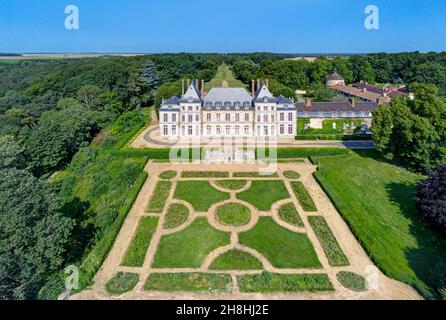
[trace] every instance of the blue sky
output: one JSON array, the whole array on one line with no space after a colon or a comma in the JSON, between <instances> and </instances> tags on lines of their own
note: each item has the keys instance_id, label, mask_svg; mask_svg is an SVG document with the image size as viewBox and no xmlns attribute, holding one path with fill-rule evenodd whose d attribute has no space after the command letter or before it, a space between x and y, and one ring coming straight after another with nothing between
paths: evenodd
<instances>
[{"instance_id":1,"label":"blue sky","mask_svg":"<svg viewBox=\"0 0 446 320\"><path fill-rule=\"evenodd\" d=\"M0 0L0 52L182 52L245 52L262 51L300 53L340 53L422 51L446 51L446 1L442 0L251 0L180 0ZM380 12L380 30L366 30L364 26L364 8L370 4L378 5ZM77 5L80 11L80 30L69 31L64 28L65 17L64 10L66 5Z\"/></svg>"}]
</instances>

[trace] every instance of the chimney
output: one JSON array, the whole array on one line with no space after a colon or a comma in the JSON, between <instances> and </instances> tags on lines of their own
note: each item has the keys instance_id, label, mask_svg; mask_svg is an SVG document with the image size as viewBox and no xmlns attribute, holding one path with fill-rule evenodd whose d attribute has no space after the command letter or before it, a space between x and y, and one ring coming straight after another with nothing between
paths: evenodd
<instances>
[{"instance_id":1,"label":"chimney","mask_svg":"<svg viewBox=\"0 0 446 320\"><path fill-rule=\"evenodd\" d=\"M349 102L353 108L354 106L355 108L356 103L354 98L349 98Z\"/></svg>"},{"instance_id":2,"label":"chimney","mask_svg":"<svg viewBox=\"0 0 446 320\"><path fill-rule=\"evenodd\" d=\"M205 94L205 81L203 80L201 80L201 94L203 98Z\"/></svg>"},{"instance_id":3,"label":"chimney","mask_svg":"<svg viewBox=\"0 0 446 320\"><path fill-rule=\"evenodd\" d=\"M254 98L255 94L255 90L256 92L255 87L255 80L252 80L251 91L252 89L252 95Z\"/></svg>"},{"instance_id":4,"label":"chimney","mask_svg":"<svg viewBox=\"0 0 446 320\"><path fill-rule=\"evenodd\" d=\"M195 81L195 86L198 90L199 86L199 81L197 78Z\"/></svg>"},{"instance_id":5,"label":"chimney","mask_svg":"<svg viewBox=\"0 0 446 320\"><path fill-rule=\"evenodd\" d=\"M266 79L266 87L269 88L269 79Z\"/></svg>"},{"instance_id":6,"label":"chimney","mask_svg":"<svg viewBox=\"0 0 446 320\"><path fill-rule=\"evenodd\" d=\"M260 79L257 79L257 89L261 88L260 87Z\"/></svg>"},{"instance_id":7,"label":"chimney","mask_svg":"<svg viewBox=\"0 0 446 320\"><path fill-rule=\"evenodd\" d=\"M306 98L305 101L305 106L309 108L313 107L312 106L312 99L310 98Z\"/></svg>"},{"instance_id":8,"label":"chimney","mask_svg":"<svg viewBox=\"0 0 446 320\"><path fill-rule=\"evenodd\" d=\"M367 88L364 87L362 90L365 94L367 92Z\"/></svg>"},{"instance_id":9,"label":"chimney","mask_svg":"<svg viewBox=\"0 0 446 320\"><path fill-rule=\"evenodd\" d=\"M182 96L184 96L185 90L185 81L186 80L182 79Z\"/></svg>"},{"instance_id":10,"label":"chimney","mask_svg":"<svg viewBox=\"0 0 446 320\"><path fill-rule=\"evenodd\" d=\"M187 79L187 88L189 88L191 83L190 79Z\"/></svg>"}]
</instances>

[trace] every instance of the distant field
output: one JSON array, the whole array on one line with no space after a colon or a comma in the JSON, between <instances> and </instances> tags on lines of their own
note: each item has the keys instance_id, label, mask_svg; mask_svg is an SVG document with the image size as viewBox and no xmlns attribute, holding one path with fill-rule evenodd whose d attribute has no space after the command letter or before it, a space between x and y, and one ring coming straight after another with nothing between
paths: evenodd
<instances>
[{"instance_id":1,"label":"distant field","mask_svg":"<svg viewBox=\"0 0 446 320\"><path fill-rule=\"evenodd\" d=\"M143 55L141 54L123 54L102 53L98 54L24 54L20 56L0 56L0 62L7 62L14 63L22 60L39 59L68 59L91 58L95 58L103 56L131 57L136 56Z\"/></svg>"}]
</instances>

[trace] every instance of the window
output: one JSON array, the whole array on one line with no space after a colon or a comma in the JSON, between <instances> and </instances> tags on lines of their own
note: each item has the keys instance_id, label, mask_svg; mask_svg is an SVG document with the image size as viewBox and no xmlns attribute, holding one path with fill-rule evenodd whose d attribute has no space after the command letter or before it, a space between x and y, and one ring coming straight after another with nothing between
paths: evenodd
<instances>
[{"instance_id":1,"label":"window","mask_svg":"<svg viewBox=\"0 0 446 320\"><path fill-rule=\"evenodd\" d=\"M285 129L283 124L281 124L280 127L279 131L280 129L280 135L284 135L285 133Z\"/></svg>"},{"instance_id":2,"label":"window","mask_svg":"<svg viewBox=\"0 0 446 320\"><path fill-rule=\"evenodd\" d=\"M275 126L271 127L271 136L275 136L275 127L273 127Z\"/></svg>"},{"instance_id":3,"label":"window","mask_svg":"<svg viewBox=\"0 0 446 320\"><path fill-rule=\"evenodd\" d=\"M240 114L237 113L235 117L236 118L236 122L240 122Z\"/></svg>"},{"instance_id":4,"label":"window","mask_svg":"<svg viewBox=\"0 0 446 320\"><path fill-rule=\"evenodd\" d=\"M288 127L288 134L291 135L293 134L293 126L291 123Z\"/></svg>"},{"instance_id":5,"label":"window","mask_svg":"<svg viewBox=\"0 0 446 320\"><path fill-rule=\"evenodd\" d=\"M218 126L216 128L216 134L219 135L221 134L221 128L222 127Z\"/></svg>"},{"instance_id":6,"label":"window","mask_svg":"<svg viewBox=\"0 0 446 320\"><path fill-rule=\"evenodd\" d=\"M267 123L268 121L268 115L264 115L264 122Z\"/></svg>"},{"instance_id":7,"label":"window","mask_svg":"<svg viewBox=\"0 0 446 320\"><path fill-rule=\"evenodd\" d=\"M259 105L257 109L259 111L261 111L261 107Z\"/></svg>"},{"instance_id":8,"label":"window","mask_svg":"<svg viewBox=\"0 0 446 320\"><path fill-rule=\"evenodd\" d=\"M182 109L182 111L185 111L185 106L183 106Z\"/></svg>"},{"instance_id":9,"label":"window","mask_svg":"<svg viewBox=\"0 0 446 320\"><path fill-rule=\"evenodd\" d=\"M197 105L196 110L197 111L199 111L199 107Z\"/></svg>"},{"instance_id":10,"label":"window","mask_svg":"<svg viewBox=\"0 0 446 320\"><path fill-rule=\"evenodd\" d=\"M217 116L217 121L220 122L221 120L221 114L218 113Z\"/></svg>"},{"instance_id":11,"label":"window","mask_svg":"<svg viewBox=\"0 0 446 320\"><path fill-rule=\"evenodd\" d=\"M275 107L273 105L271 108L271 111L275 111Z\"/></svg>"},{"instance_id":12,"label":"window","mask_svg":"<svg viewBox=\"0 0 446 320\"><path fill-rule=\"evenodd\" d=\"M172 128L172 135L175 135L176 137L177 133L177 129L176 125L173 125Z\"/></svg>"},{"instance_id":13,"label":"window","mask_svg":"<svg viewBox=\"0 0 446 320\"><path fill-rule=\"evenodd\" d=\"M284 120L284 114L282 111L280 114L280 121L283 122Z\"/></svg>"},{"instance_id":14,"label":"window","mask_svg":"<svg viewBox=\"0 0 446 320\"><path fill-rule=\"evenodd\" d=\"M231 118L231 115L228 113L226 113L225 116L225 120L226 122L230 122Z\"/></svg>"},{"instance_id":15,"label":"window","mask_svg":"<svg viewBox=\"0 0 446 320\"><path fill-rule=\"evenodd\" d=\"M196 122L199 122L200 120L199 115L196 115Z\"/></svg>"},{"instance_id":16,"label":"window","mask_svg":"<svg viewBox=\"0 0 446 320\"><path fill-rule=\"evenodd\" d=\"M188 117L188 122L191 122L189 123L193 122L193 117L194 116L190 115Z\"/></svg>"},{"instance_id":17,"label":"window","mask_svg":"<svg viewBox=\"0 0 446 320\"><path fill-rule=\"evenodd\" d=\"M211 126L207 126L207 134L209 137L212 133L212 129Z\"/></svg>"},{"instance_id":18,"label":"window","mask_svg":"<svg viewBox=\"0 0 446 320\"><path fill-rule=\"evenodd\" d=\"M207 121L211 121L211 113L207 113Z\"/></svg>"},{"instance_id":19,"label":"window","mask_svg":"<svg viewBox=\"0 0 446 320\"><path fill-rule=\"evenodd\" d=\"M259 126L257 126L257 134L260 135L261 135L261 127Z\"/></svg>"},{"instance_id":20,"label":"window","mask_svg":"<svg viewBox=\"0 0 446 320\"><path fill-rule=\"evenodd\" d=\"M291 121L289 122L293 121L293 113L289 112L291 113L288 113L288 121Z\"/></svg>"},{"instance_id":21,"label":"window","mask_svg":"<svg viewBox=\"0 0 446 320\"><path fill-rule=\"evenodd\" d=\"M250 130L249 126L245 126L244 133L245 131L245 135L248 135L246 136L250 135Z\"/></svg>"},{"instance_id":22,"label":"window","mask_svg":"<svg viewBox=\"0 0 446 320\"><path fill-rule=\"evenodd\" d=\"M271 120L274 124L275 120L275 116L273 115L271 115Z\"/></svg>"},{"instance_id":23,"label":"window","mask_svg":"<svg viewBox=\"0 0 446 320\"><path fill-rule=\"evenodd\" d=\"M249 113L246 113L245 116L245 121L247 122L251 121L249 120L250 116L249 118Z\"/></svg>"},{"instance_id":24,"label":"window","mask_svg":"<svg viewBox=\"0 0 446 320\"><path fill-rule=\"evenodd\" d=\"M230 126L226 126L225 130L225 134L228 135L232 134L231 133L231 129Z\"/></svg>"},{"instance_id":25,"label":"window","mask_svg":"<svg viewBox=\"0 0 446 320\"><path fill-rule=\"evenodd\" d=\"M257 120L257 122L261 122L261 118L260 115L258 115Z\"/></svg>"},{"instance_id":26,"label":"window","mask_svg":"<svg viewBox=\"0 0 446 320\"><path fill-rule=\"evenodd\" d=\"M193 135L193 128L190 124L190 126L188 126L188 134L189 136Z\"/></svg>"},{"instance_id":27,"label":"window","mask_svg":"<svg viewBox=\"0 0 446 320\"><path fill-rule=\"evenodd\" d=\"M240 128L241 127L237 126L235 128L235 134L236 136L240 135Z\"/></svg>"},{"instance_id":28,"label":"window","mask_svg":"<svg viewBox=\"0 0 446 320\"><path fill-rule=\"evenodd\" d=\"M163 128L163 133L164 135L168 135L168 127L166 124Z\"/></svg>"},{"instance_id":29,"label":"window","mask_svg":"<svg viewBox=\"0 0 446 320\"><path fill-rule=\"evenodd\" d=\"M266 106L264 106L264 111L268 111L268 107Z\"/></svg>"},{"instance_id":30,"label":"window","mask_svg":"<svg viewBox=\"0 0 446 320\"><path fill-rule=\"evenodd\" d=\"M182 121L184 124L185 120L185 115L182 115Z\"/></svg>"},{"instance_id":31,"label":"window","mask_svg":"<svg viewBox=\"0 0 446 320\"><path fill-rule=\"evenodd\" d=\"M166 122L168 122L168 114L166 113L164 113L163 117L163 121Z\"/></svg>"},{"instance_id":32,"label":"window","mask_svg":"<svg viewBox=\"0 0 446 320\"><path fill-rule=\"evenodd\" d=\"M182 136L185 136L185 126L182 126Z\"/></svg>"},{"instance_id":33,"label":"window","mask_svg":"<svg viewBox=\"0 0 446 320\"><path fill-rule=\"evenodd\" d=\"M172 122L176 122L177 120L177 114L173 113L175 114L172 114Z\"/></svg>"},{"instance_id":34,"label":"window","mask_svg":"<svg viewBox=\"0 0 446 320\"><path fill-rule=\"evenodd\" d=\"M192 106L189 106L188 109L188 111L192 111Z\"/></svg>"},{"instance_id":35,"label":"window","mask_svg":"<svg viewBox=\"0 0 446 320\"><path fill-rule=\"evenodd\" d=\"M266 136L270 135L269 134L268 126L264 126L264 135Z\"/></svg>"}]
</instances>

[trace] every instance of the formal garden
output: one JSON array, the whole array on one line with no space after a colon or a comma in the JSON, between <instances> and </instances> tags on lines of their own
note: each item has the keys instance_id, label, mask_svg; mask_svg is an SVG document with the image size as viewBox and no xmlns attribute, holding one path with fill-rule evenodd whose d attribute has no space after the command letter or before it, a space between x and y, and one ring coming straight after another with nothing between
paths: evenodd
<instances>
[{"instance_id":1,"label":"formal garden","mask_svg":"<svg viewBox=\"0 0 446 320\"><path fill-rule=\"evenodd\" d=\"M334 292L340 288L356 292L365 291L365 278L361 275L350 271L350 263L324 216L317 208L311 191L307 189L301 173L295 166L304 162L286 163L273 175L263 176L255 171L234 171L172 170L169 164L153 163L152 188L144 212L139 216L136 228L125 252L119 254L122 258L112 277L108 279L104 289L111 296L119 296L137 290L148 293L175 292L204 293L324 293ZM336 276L329 275L334 267ZM180 168L187 168L194 165L181 165Z\"/></svg>"}]
</instances>

